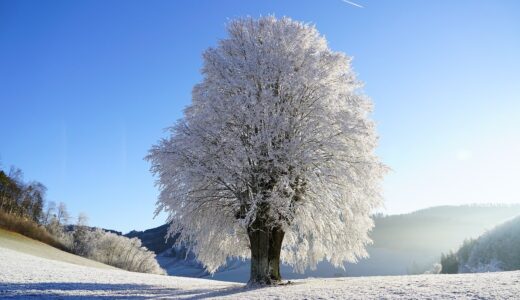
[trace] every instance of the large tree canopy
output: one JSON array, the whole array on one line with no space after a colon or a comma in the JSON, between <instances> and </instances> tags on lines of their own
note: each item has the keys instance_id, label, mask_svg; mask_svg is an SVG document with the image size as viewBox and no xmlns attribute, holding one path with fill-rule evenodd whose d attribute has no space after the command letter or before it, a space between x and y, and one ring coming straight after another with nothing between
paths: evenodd
<instances>
[{"instance_id":1,"label":"large tree canopy","mask_svg":"<svg viewBox=\"0 0 520 300\"><path fill-rule=\"evenodd\" d=\"M258 254L255 248L278 243L278 254L269 252L269 257L276 256L301 272L307 267L315 268L319 261L325 259L337 267L367 255L365 245L370 242L368 232L374 226L369 214L381 204L380 184L385 168L374 153L377 141L374 123L369 117L372 107L371 101L360 92L361 83L356 79L347 56L329 49L325 40L314 27L286 18L263 17L257 20L248 18L231 21L228 26L228 37L204 52L203 81L194 87L191 105L185 109L184 117L171 128L171 135L152 148L147 158L152 164L152 172L157 175L161 192L157 210L169 212L170 234L180 233L179 242L189 245L208 271L213 272L230 256L246 258L253 257L252 269L263 267L255 264ZM254 236L259 233L267 233L265 237Z\"/></svg>"}]
</instances>

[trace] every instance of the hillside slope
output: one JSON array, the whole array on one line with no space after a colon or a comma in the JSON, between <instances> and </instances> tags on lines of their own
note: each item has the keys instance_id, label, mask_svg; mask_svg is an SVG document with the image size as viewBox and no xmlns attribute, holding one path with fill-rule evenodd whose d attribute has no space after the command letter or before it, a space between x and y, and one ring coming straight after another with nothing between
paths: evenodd
<instances>
[{"instance_id":1,"label":"hillside slope","mask_svg":"<svg viewBox=\"0 0 520 300\"><path fill-rule=\"evenodd\" d=\"M0 229L0 248L16 251L21 253L28 254L47 259L65 262L77 265L86 266L104 269L117 269L117 268L110 266L91 260L60 250L48 245L16 233Z\"/></svg>"},{"instance_id":2,"label":"hillside slope","mask_svg":"<svg viewBox=\"0 0 520 300\"><path fill-rule=\"evenodd\" d=\"M121 270L96 268L47 259L0 247L0 298L16 297L45 299L46 298L123 298L127 299L156 298L194 299L207 298L232 299L382 299L451 299L455 298L476 299L512 299L520 295L520 272L507 272L471 274L369 277L300 280L288 285L258 289L247 288L242 284L198 279L135 273Z\"/></svg>"},{"instance_id":3,"label":"hillside slope","mask_svg":"<svg viewBox=\"0 0 520 300\"><path fill-rule=\"evenodd\" d=\"M475 240L467 241L458 251L456 255L459 265L458 271L461 273L472 272L510 271L515 270L520 270L520 216L499 225L487 232Z\"/></svg>"}]
</instances>

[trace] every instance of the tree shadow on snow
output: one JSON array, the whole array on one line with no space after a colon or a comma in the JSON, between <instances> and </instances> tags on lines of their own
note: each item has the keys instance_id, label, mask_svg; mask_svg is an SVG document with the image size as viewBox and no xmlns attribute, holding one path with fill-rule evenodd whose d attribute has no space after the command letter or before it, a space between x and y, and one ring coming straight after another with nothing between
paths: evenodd
<instances>
[{"instance_id":1,"label":"tree shadow on snow","mask_svg":"<svg viewBox=\"0 0 520 300\"><path fill-rule=\"evenodd\" d=\"M226 296L253 290L257 288L241 286L226 288L209 288L186 290L182 289L140 284L117 284L62 282L50 282L48 283L0 283L0 298L20 298L49 299L55 298L64 299L111 299L115 298L130 299L165 298L200 299L205 299Z\"/></svg>"}]
</instances>

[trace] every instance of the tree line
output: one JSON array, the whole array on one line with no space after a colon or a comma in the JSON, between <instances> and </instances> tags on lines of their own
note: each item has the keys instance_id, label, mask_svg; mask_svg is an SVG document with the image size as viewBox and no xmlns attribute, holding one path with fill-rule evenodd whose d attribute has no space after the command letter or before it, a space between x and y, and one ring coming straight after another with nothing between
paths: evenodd
<instances>
[{"instance_id":1,"label":"tree line","mask_svg":"<svg viewBox=\"0 0 520 300\"><path fill-rule=\"evenodd\" d=\"M21 170L12 166L7 175L3 170L0 170L0 209L8 214L18 216L22 218L26 218L40 224L43 220L44 199L47 188L42 183L35 181L25 183L22 178L23 174Z\"/></svg>"}]
</instances>

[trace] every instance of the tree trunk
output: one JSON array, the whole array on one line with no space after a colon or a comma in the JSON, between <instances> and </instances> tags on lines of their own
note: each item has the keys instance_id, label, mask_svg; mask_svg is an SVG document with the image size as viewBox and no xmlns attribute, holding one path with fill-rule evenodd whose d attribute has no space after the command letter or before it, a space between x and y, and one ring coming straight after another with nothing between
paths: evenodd
<instances>
[{"instance_id":1,"label":"tree trunk","mask_svg":"<svg viewBox=\"0 0 520 300\"><path fill-rule=\"evenodd\" d=\"M271 284L269 272L268 254L269 244L269 234L267 228L260 228L252 228L248 230L248 233L250 241L251 255L251 270L249 284Z\"/></svg>"},{"instance_id":2,"label":"tree trunk","mask_svg":"<svg viewBox=\"0 0 520 300\"><path fill-rule=\"evenodd\" d=\"M281 281L280 264L280 256L281 248L285 232L284 234L281 228L273 228L270 235L269 239L269 243L268 256L270 276L272 281L277 282Z\"/></svg>"},{"instance_id":3,"label":"tree trunk","mask_svg":"<svg viewBox=\"0 0 520 300\"><path fill-rule=\"evenodd\" d=\"M281 281L280 265L280 255L284 234L284 232L279 228L267 228L264 226L252 226L248 231L251 250L251 270L249 284L271 285Z\"/></svg>"}]
</instances>

